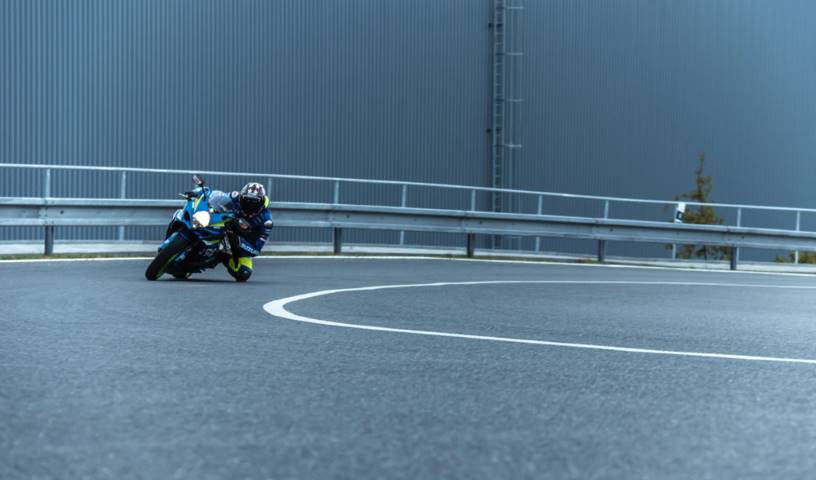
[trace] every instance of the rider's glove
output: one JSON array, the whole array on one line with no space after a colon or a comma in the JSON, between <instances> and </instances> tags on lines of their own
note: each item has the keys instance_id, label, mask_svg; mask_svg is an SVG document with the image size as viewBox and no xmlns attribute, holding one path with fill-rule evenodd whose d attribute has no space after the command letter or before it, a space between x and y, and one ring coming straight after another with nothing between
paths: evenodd
<instances>
[{"instance_id":1,"label":"rider's glove","mask_svg":"<svg viewBox=\"0 0 816 480\"><path fill-rule=\"evenodd\" d=\"M243 232L247 232L251 229L251 225L250 224L246 219L240 218L237 221L237 225L239 230Z\"/></svg>"}]
</instances>

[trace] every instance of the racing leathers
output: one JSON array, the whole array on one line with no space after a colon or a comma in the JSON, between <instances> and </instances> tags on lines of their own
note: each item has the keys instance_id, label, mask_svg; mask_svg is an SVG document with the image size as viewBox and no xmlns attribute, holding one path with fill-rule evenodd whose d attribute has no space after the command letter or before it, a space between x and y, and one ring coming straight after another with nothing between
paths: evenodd
<instances>
[{"instance_id":1,"label":"racing leathers","mask_svg":"<svg viewBox=\"0 0 816 480\"><path fill-rule=\"evenodd\" d=\"M234 212L236 216L235 226L228 235L233 255L222 260L230 274L238 281L246 281L251 276L253 269L252 257L258 256L268 240L269 231L264 224L273 219L268 209L264 208L257 215L247 216L240 208L238 192L227 193L222 191L212 190L209 201L211 206L217 212ZM264 206L268 206L268 198Z\"/></svg>"}]
</instances>

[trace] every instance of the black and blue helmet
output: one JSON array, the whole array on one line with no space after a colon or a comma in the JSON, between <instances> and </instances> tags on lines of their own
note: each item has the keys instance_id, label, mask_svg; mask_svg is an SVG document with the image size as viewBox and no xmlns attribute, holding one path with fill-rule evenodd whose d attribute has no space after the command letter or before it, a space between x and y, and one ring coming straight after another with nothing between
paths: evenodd
<instances>
[{"instance_id":1,"label":"black and blue helmet","mask_svg":"<svg viewBox=\"0 0 816 480\"><path fill-rule=\"evenodd\" d=\"M244 186L239 193L239 205L241 210L246 216L251 217L260 213L268 204L268 200L263 184L252 182Z\"/></svg>"}]
</instances>

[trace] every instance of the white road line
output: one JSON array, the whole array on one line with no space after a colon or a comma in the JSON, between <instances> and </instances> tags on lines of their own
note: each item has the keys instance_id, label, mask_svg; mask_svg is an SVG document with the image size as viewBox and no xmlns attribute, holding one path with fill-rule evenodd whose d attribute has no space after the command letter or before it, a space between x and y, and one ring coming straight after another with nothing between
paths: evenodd
<instances>
[{"instance_id":1,"label":"white road line","mask_svg":"<svg viewBox=\"0 0 816 480\"><path fill-rule=\"evenodd\" d=\"M517 284L591 285L664 286L687 286L778 289L816 290L816 286L795 286L725 283L689 282L590 281L534 281L501 281L442 282L423 284L389 285L317 291L276 300L266 303L263 307L266 312L280 318L306 323L363 330L441 337L558 347L620 352L723 359L746 361L816 364L816 359L809 359L697 352L678 351L563 342L477 335L421 330L406 329L346 323L317 319L294 314L285 308L289 304L317 297L341 293L407 288L480 285Z\"/></svg>"},{"instance_id":2,"label":"white road line","mask_svg":"<svg viewBox=\"0 0 816 480\"><path fill-rule=\"evenodd\" d=\"M255 257L255 260L274 260L297 259L328 260L425 260L507 264L519 264L545 266L563 266L597 268L628 269L639 269L694 272L696 273L760 275L771 276L785 276L815 278L813 273L783 272L739 270L735 271L675 266L604 264L570 262L539 260L497 259L457 258L429 256L392 256L355 254L353 255L275 255ZM131 261L135 260L148 261L154 257L90 257L92 258L14 259L0 260L0 265L7 263L87 262L122 261Z\"/></svg>"},{"instance_id":3,"label":"white road line","mask_svg":"<svg viewBox=\"0 0 816 480\"><path fill-rule=\"evenodd\" d=\"M135 260L148 261L153 259L153 257L82 257L78 258L55 258L45 259L41 258L27 259L10 259L0 260L0 265L4 264L27 263L45 263L88 262L120 261L133 261Z\"/></svg>"}]
</instances>

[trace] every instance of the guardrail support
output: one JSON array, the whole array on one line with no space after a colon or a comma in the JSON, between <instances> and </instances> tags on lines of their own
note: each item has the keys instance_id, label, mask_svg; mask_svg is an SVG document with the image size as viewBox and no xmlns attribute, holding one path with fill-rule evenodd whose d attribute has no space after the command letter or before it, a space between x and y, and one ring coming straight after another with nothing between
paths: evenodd
<instances>
[{"instance_id":1,"label":"guardrail support","mask_svg":"<svg viewBox=\"0 0 816 480\"><path fill-rule=\"evenodd\" d=\"M606 240L599 240L598 243L598 255L597 255L599 263L604 263L606 259ZM608 219L609 215L610 202L607 199L604 204L604 219Z\"/></svg>"},{"instance_id":2,"label":"guardrail support","mask_svg":"<svg viewBox=\"0 0 816 480\"><path fill-rule=\"evenodd\" d=\"M800 231L801 223L801 211L797 211L796 220L796 232ZM795 254L795 264L799 264L800 260L800 251L796 249Z\"/></svg>"},{"instance_id":3,"label":"guardrail support","mask_svg":"<svg viewBox=\"0 0 816 480\"><path fill-rule=\"evenodd\" d=\"M51 169L46 169L44 173L44 185L43 183L44 190L43 197L47 198L51 196Z\"/></svg>"},{"instance_id":4,"label":"guardrail support","mask_svg":"<svg viewBox=\"0 0 816 480\"><path fill-rule=\"evenodd\" d=\"M122 170L120 180L120 198L125 200L126 196L126 190L127 172ZM118 229L118 241L125 241L125 227L121 225Z\"/></svg>"},{"instance_id":5,"label":"guardrail support","mask_svg":"<svg viewBox=\"0 0 816 480\"><path fill-rule=\"evenodd\" d=\"M53 254L54 246L54 239L55 227L52 225L44 227L45 236L44 234L44 255L49 256Z\"/></svg>"},{"instance_id":6,"label":"guardrail support","mask_svg":"<svg viewBox=\"0 0 816 480\"><path fill-rule=\"evenodd\" d=\"M53 255L54 231L54 226L46 226L44 229L44 255ZM43 197L48 198L51 196L51 169L46 169L44 172Z\"/></svg>"},{"instance_id":7,"label":"guardrail support","mask_svg":"<svg viewBox=\"0 0 816 480\"><path fill-rule=\"evenodd\" d=\"M342 253L342 246L343 228L333 228L333 253L338 254Z\"/></svg>"},{"instance_id":8,"label":"guardrail support","mask_svg":"<svg viewBox=\"0 0 816 480\"><path fill-rule=\"evenodd\" d=\"M472 258L475 252L476 234L472 233L468 233L467 236L466 251L466 255L468 258Z\"/></svg>"},{"instance_id":9,"label":"guardrail support","mask_svg":"<svg viewBox=\"0 0 816 480\"><path fill-rule=\"evenodd\" d=\"M543 209L543 195L539 195L538 198L537 213L538 215L542 215ZM535 240L535 250L536 252L540 252L541 246L541 237L536 237Z\"/></svg>"},{"instance_id":10,"label":"guardrail support","mask_svg":"<svg viewBox=\"0 0 816 480\"><path fill-rule=\"evenodd\" d=\"M407 206L407 185L403 185L402 188L401 203L401 207L404 208ZM400 231L400 238L399 243L402 247L405 243L405 231L403 230L404 231Z\"/></svg>"},{"instance_id":11,"label":"guardrail support","mask_svg":"<svg viewBox=\"0 0 816 480\"><path fill-rule=\"evenodd\" d=\"M731 270L737 270L737 264L740 259L740 249L737 247L732 247L731 252L731 259L732 257L731 266ZM742 208L737 208L737 219L736 226L741 228L742 218Z\"/></svg>"}]
</instances>

